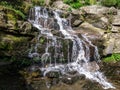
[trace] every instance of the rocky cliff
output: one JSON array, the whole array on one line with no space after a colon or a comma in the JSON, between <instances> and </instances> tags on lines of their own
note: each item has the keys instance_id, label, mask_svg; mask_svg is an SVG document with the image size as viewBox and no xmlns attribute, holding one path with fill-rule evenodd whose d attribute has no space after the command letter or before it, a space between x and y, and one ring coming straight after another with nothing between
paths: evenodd
<instances>
[{"instance_id":1,"label":"rocky cliff","mask_svg":"<svg viewBox=\"0 0 120 90\"><path fill-rule=\"evenodd\" d=\"M62 0L55 0L54 2L51 0L45 0L44 5L48 7L48 8L57 9L55 8L63 10L66 12L62 16L67 18L67 15L71 13L71 17L69 17L71 20L72 27L76 32L78 34L85 34L94 44L98 46L99 50L101 55L106 55L114 53L120 53L120 10L113 7L108 8L108 7L99 6L95 5L89 6L85 6L78 9L69 9L71 8L70 6L65 4ZM10 57L27 57L28 51L29 53L29 48L31 47L31 43L33 43L35 42L35 38L38 33L36 29L27 21L27 17L29 10L29 9L31 6L31 0L22 0L24 1L23 3L25 10L23 10L23 13L26 13L26 19L21 19L21 16L18 14L13 10L6 8L1 5L0 8L0 57L5 57L3 56Z\"/></svg>"}]
</instances>

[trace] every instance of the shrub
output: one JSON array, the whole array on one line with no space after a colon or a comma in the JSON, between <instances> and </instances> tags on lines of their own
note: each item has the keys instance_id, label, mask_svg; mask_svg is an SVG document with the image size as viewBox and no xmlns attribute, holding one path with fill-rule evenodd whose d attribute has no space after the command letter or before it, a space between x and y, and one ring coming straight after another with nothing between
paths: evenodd
<instances>
[{"instance_id":1,"label":"shrub","mask_svg":"<svg viewBox=\"0 0 120 90\"><path fill-rule=\"evenodd\" d=\"M79 2L74 2L76 3L71 3L70 6L76 9L81 7L83 5Z\"/></svg>"},{"instance_id":2,"label":"shrub","mask_svg":"<svg viewBox=\"0 0 120 90\"><path fill-rule=\"evenodd\" d=\"M117 0L102 0L101 3L102 5L110 7L111 6L115 6L117 4ZM118 1L119 1L120 0L118 0Z\"/></svg>"},{"instance_id":3,"label":"shrub","mask_svg":"<svg viewBox=\"0 0 120 90\"><path fill-rule=\"evenodd\" d=\"M80 0L63 0L63 2L71 6L71 7L76 9L82 6L82 2L81 4Z\"/></svg>"},{"instance_id":4,"label":"shrub","mask_svg":"<svg viewBox=\"0 0 120 90\"><path fill-rule=\"evenodd\" d=\"M63 0L63 2L71 6L71 7L76 9L82 7L80 6L91 5L96 4L96 0Z\"/></svg>"},{"instance_id":5,"label":"shrub","mask_svg":"<svg viewBox=\"0 0 120 90\"><path fill-rule=\"evenodd\" d=\"M117 7L120 8L120 0L117 0Z\"/></svg>"},{"instance_id":6,"label":"shrub","mask_svg":"<svg viewBox=\"0 0 120 90\"><path fill-rule=\"evenodd\" d=\"M104 62L115 62L120 61L120 53L115 53L111 55L104 58L103 59Z\"/></svg>"},{"instance_id":7,"label":"shrub","mask_svg":"<svg viewBox=\"0 0 120 90\"><path fill-rule=\"evenodd\" d=\"M43 6L44 4L44 0L32 0L33 5Z\"/></svg>"},{"instance_id":8,"label":"shrub","mask_svg":"<svg viewBox=\"0 0 120 90\"><path fill-rule=\"evenodd\" d=\"M21 19L25 19L25 17L24 13L15 6L14 6L10 3L6 1L1 1L0 4L2 7L8 10L14 11L13 12L21 17L23 18Z\"/></svg>"}]
</instances>

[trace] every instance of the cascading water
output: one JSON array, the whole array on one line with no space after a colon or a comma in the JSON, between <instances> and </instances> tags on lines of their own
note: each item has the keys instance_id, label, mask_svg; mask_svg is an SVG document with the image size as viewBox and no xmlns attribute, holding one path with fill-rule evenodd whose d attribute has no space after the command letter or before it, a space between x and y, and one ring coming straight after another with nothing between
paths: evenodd
<instances>
[{"instance_id":1,"label":"cascading water","mask_svg":"<svg viewBox=\"0 0 120 90\"><path fill-rule=\"evenodd\" d=\"M105 78L102 74L102 73L98 71L98 66L96 70L92 71L91 72L90 68L95 66L90 66L90 61L99 61L99 56L97 47L91 43L85 35L81 35L81 38L78 37L72 29L70 23L70 21L64 18L62 18L61 19L60 14L62 11L58 10L51 11L45 8L41 7L35 7L30 10L29 19L29 23L30 21L33 25L35 27L39 30L39 34L37 38L37 42L34 47L34 50L31 50L29 53L29 57L33 58L35 57L39 57L41 61L42 64L41 71L43 71L44 75L51 71L57 71L63 74L69 74L69 72L76 71L80 74L84 74L86 77L87 78L95 81L99 83L103 86L104 89L112 88L116 88L111 85L111 84L107 82ZM40 43L39 42L41 37L45 37L47 39L46 41L45 52L42 54L39 53L38 48L40 45ZM57 31L57 35L53 33ZM91 49L92 47L92 51L91 53Z\"/></svg>"}]
</instances>

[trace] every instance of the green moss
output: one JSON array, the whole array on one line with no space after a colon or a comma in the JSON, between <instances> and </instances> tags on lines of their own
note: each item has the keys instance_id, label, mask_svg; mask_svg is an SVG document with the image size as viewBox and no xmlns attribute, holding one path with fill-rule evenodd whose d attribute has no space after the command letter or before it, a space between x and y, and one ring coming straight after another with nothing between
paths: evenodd
<instances>
[{"instance_id":1,"label":"green moss","mask_svg":"<svg viewBox=\"0 0 120 90\"><path fill-rule=\"evenodd\" d=\"M103 59L104 62L115 62L120 61L120 53L115 53L111 55L104 58Z\"/></svg>"},{"instance_id":2,"label":"green moss","mask_svg":"<svg viewBox=\"0 0 120 90\"><path fill-rule=\"evenodd\" d=\"M12 40L10 41L19 42L24 41L24 38L22 37L18 37L10 35L8 35L4 38L8 39Z\"/></svg>"},{"instance_id":3,"label":"green moss","mask_svg":"<svg viewBox=\"0 0 120 90\"><path fill-rule=\"evenodd\" d=\"M0 42L0 50L9 50L13 49L12 45L10 44L12 43Z\"/></svg>"},{"instance_id":4,"label":"green moss","mask_svg":"<svg viewBox=\"0 0 120 90\"><path fill-rule=\"evenodd\" d=\"M10 35L4 35L6 36L2 37L2 40L0 42L0 49L3 50L12 50L14 47L15 49L14 44L17 43L21 42L25 40L23 37L17 37Z\"/></svg>"}]
</instances>

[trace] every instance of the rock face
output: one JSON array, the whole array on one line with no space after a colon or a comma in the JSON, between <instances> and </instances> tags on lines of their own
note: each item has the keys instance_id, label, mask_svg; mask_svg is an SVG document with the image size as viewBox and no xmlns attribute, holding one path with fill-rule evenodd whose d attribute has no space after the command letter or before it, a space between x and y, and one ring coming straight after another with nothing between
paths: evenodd
<instances>
[{"instance_id":1,"label":"rock face","mask_svg":"<svg viewBox=\"0 0 120 90\"><path fill-rule=\"evenodd\" d=\"M99 50L101 55L107 55L113 53L120 53L120 10L118 10L113 7L110 8L101 6L93 5L91 6L86 6L82 7L79 9L71 9L71 23L72 27L75 31L75 33L80 34L85 34L94 44L98 46ZM39 33L35 30L28 21L24 21L17 18L14 18L16 14L13 11L5 9L4 8L0 6L0 48L1 49L0 53L1 57L3 55L12 56L13 54L17 55L21 55L23 52L23 56L26 55L24 51L28 51L26 50L30 47L30 43L34 43L35 41L35 35ZM70 13L68 9L71 8L70 6L62 2L64 1L60 0L54 0L56 1L50 0L45 0L45 5L50 7L60 9L65 11L65 13L63 13L63 17L67 17ZM52 29L52 27L54 25L50 25ZM56 29L60 29L57 27L56 25ZM19 17L19 16L20 15L16 16Z\"/></svg>"},{"instance_id":2,"label":"rock face","mask_svg":"<svg viewBox=\"0 0 120 90\"><path fill-rule=\"evenodd\" d=\"M26 56L28 52L24 52L28 50L30 41L34 36L32 33L32 28L31 24L27 21L19 20L21 19L15 18L18 17L20 16L18 14L18 16L15 13L15 12L11 10L7 10L9 9L3 7L2 9L1 7L0 14L0 57L15 57L19 58L24 57L28 57ZM15 15L17 16L15 17L15 16Z\"/></svg>"},{"instance_id":3,"label":"rock face","mask_svg":"<svg viewBox=\"0 0 120 90\"><path fill-rule=\"evenodd\" d=\"M120 32L120 23L119 21L120 17L119 12L120 10L118 10L113 7L110 8L101 6L94 5L92 6L87 6L81 7L79 11L76 11L78 16L78 14L81 16L79 20L78 18L77 21L81 20L82 17L83 22L77 27L76 28L74 24L75 24L77 23L73 23L73 27L76 31L76 33L80 33L85 34L92 40L94 44L97 45L101 53L101 49L102 51L101 55L106 55L114 53L120 53L119 45L120 41L120 36L119 38ZM97 44L97 41L99 41L99 44ZM94 39L96 42L94 43ZM101 39L102 41L100 44Z\"/></svg>"},{"instance_id":4,"label":"rock face","mask_svg":"<svg viewBox=\"0 0 120 90\"><path fill-rule=\"evenodd\" d=\"M101 6L94 5L90 6L85 6L80 9L83 10L87 13L90 14L102 15L109 14L109 13L116 14L117 13L117 9L116 9L113 7L110 8Z\"/></svg>"}]
</instances>

